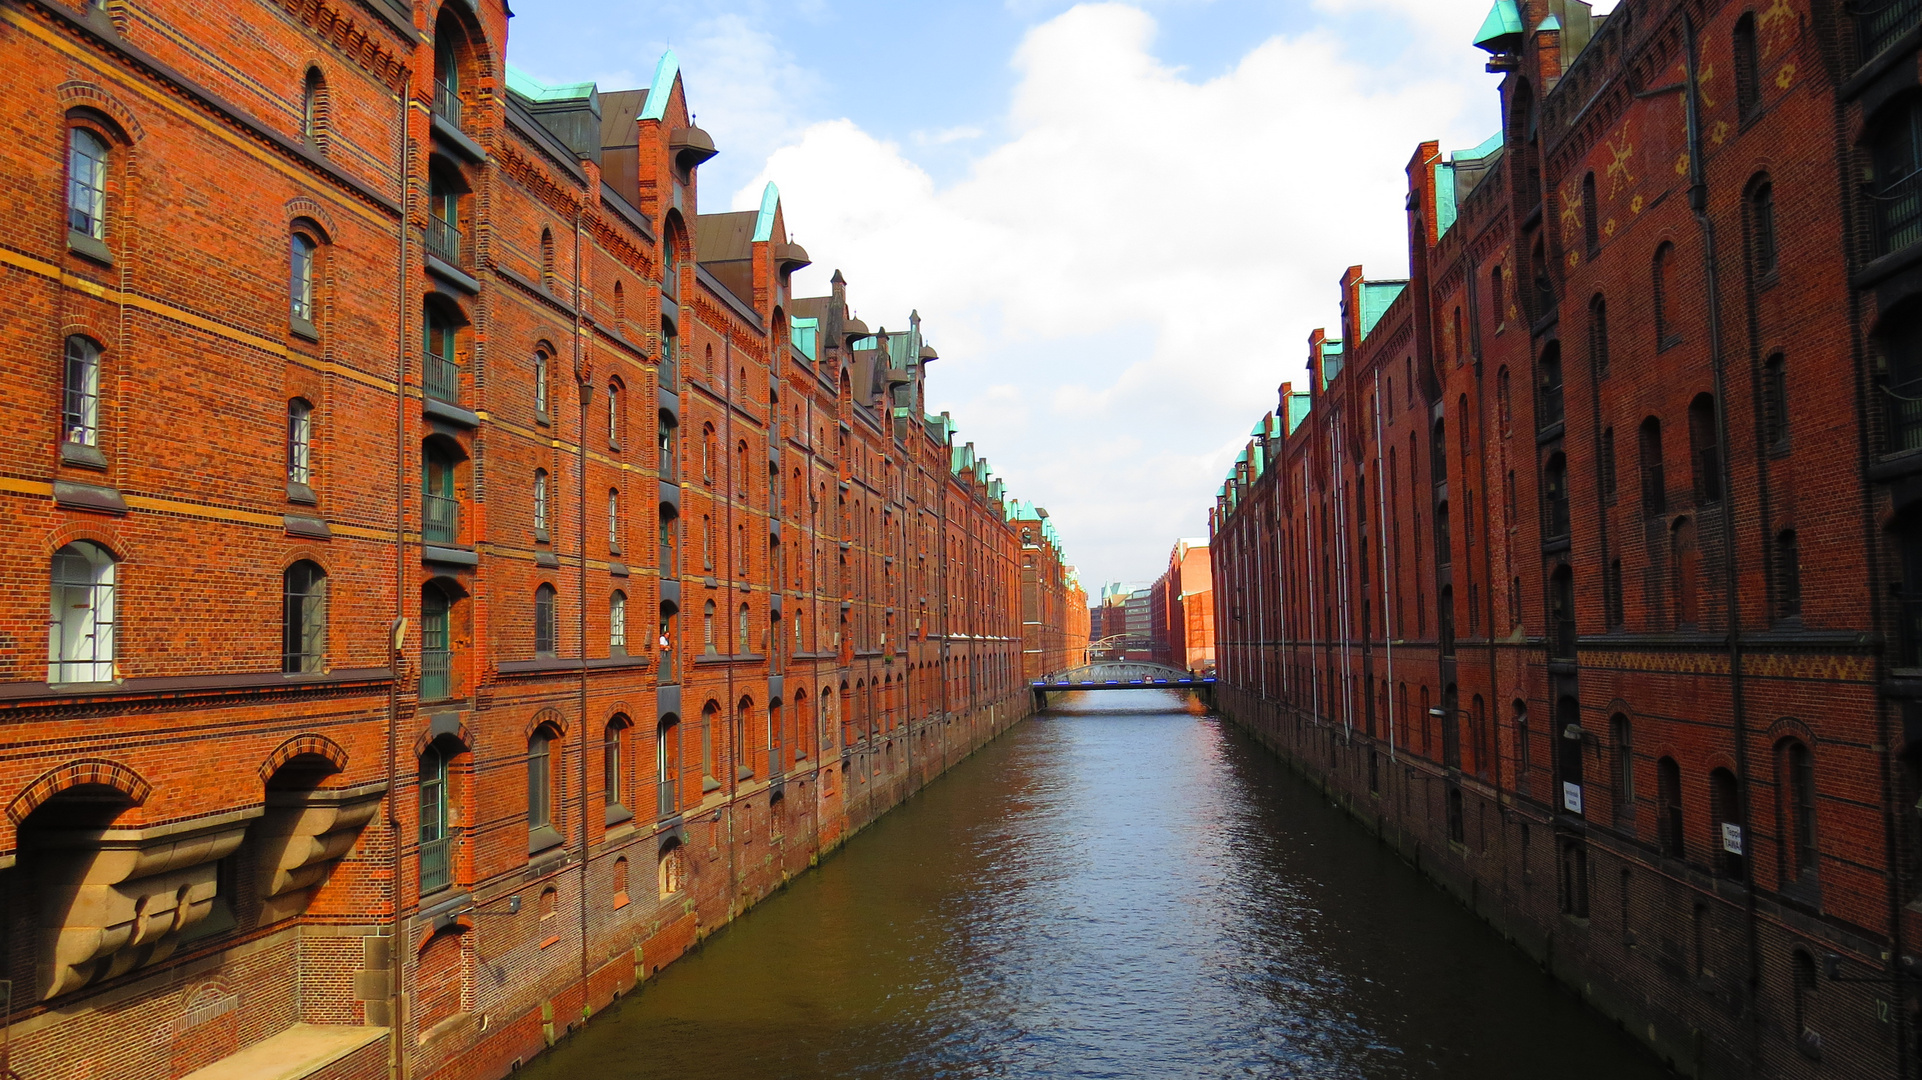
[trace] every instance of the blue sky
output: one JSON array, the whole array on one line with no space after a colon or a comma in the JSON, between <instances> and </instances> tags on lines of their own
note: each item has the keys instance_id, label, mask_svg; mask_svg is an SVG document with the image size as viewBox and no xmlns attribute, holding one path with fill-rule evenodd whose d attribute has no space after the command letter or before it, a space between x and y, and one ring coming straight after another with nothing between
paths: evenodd
<instances>
[{"instance_id":1,"label":"blue sky","mask_svg":"<svg viewBox=\"0 0 1922 1080\"><path fill-rule=\"evenodd\" d=\"M1362 264L1372 278L1404 275L1403 168L1422 138L1441 138L1445 149L1473 146L1497 128L1495 81L1469 43L1488 0L1146 0L1078 5L1051 0L903 4L831 1L631 4L522 0L510 27L509 62L544 82L598 81L604 90L643 86L670 42L681 58L692 107L723 153L701 169L707 209L749 208L769 179L780 184L789 229L815 259L798 291L824 293L827 274L843 269L857 310L870 325L902 325L914 309L943 357L931 373L930 408L947 410L1018 496L1048 507L1089 589L1106 580L1146 581L1160 572L1177 537L1204 535L1215 486L1285 378L1301 382L1307 333L1337 319L1336 282L1347 265Z\"/></svg>"}]
</instances>

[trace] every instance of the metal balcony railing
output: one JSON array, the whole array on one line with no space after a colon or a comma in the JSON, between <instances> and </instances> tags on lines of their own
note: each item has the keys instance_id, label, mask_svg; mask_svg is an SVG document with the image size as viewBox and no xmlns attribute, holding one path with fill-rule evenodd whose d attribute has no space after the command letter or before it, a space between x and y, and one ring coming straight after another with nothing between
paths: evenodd
<instances>
[{"instance_id":1,"label":"metal balcony railing","mask_svg":"<svg viewBox=\"0 0 1922 1080\"><path fill-rule=\"evenodd\" d=\"M423 389L428 396L451 404L458 404L460 399L459 365L446 357L429 353L424 356Z\"/></svg>"},{"instance_id":2,"label":"metal balcony railing","mask_svg":"<svg viewBox=\"0 0 1922 1080\"><path fill-rule=\"evenodd\" d=\"M1897 382L1893 377L1885 389L1885 396L1888 402L1890 433L1888 451L1893 452L1922 449L1922 377Z\"/></svg>"},{"instance_id":3,"label":"metal balcony railing","mask_svg":"<svg viewBox=\"0 0 1922 1080\"><path fill-rule=\"evenodd\" d=\"M452 222L430 215L426 235L427 247L429 254L453 266L459 266L461 262L462 234L458 226Z\"/></svg>"},{"instance_id":4,"label":"metal balcony railing","mask_svg":"<svg viewBox=\"0 0 1922 1080\"><path fill-rule=\"evenodd\" d=\"M462 126L462 102L457 92L445 82L436 80L435 85L433 106L435 114L441 117L458 128Z\"/></svg>"},{"instance_id":5,"label":"metal balcony railing","mask_svg":"<svg viewBox=\"0 0 1922 1080\"><path fill-rule=\"evenodd\" d=\"M657 784L658 802L657 811L659 817L664 819L673 816L677 810L677 792L678 782L676 778L669 777L659 780Z\"/></svg>"},{"instance_id":6,"label":"metal balcony railing","mask_svg":"<svg viewBox=\"0 0 1922 1080\"><path fill-rule=\"evenodd\" d=\"M1556 538L1568 535L1570 531L1570 503L1565 497L1558 498L1552 497L1546 501L1547 520L1545 538Z\"/></svg>"},{"instance_id":7,"label":"metal balcony railing","mask_svg":"<svg viewBox=\"0 0 1922 1080\"><path fill-rule=\"evenodd\" d=\"M1551 656L1560 659L1574 659L1576 655L1577 632L1575 620L1571 617L1562 617L1555 621L1551 643Z\"/></svg>"},{"instance_id":8,"label":"metal balcony railing","mask_svg":"<svg viewBox=\"0 0 1922 1080\"><path fill-rule=\"evenodd\" d=\"M437 701L444 700L451 696L451 653L444 649L423 649L419 696L422 701Z\"/></svg>"},{"instance_id":9,"label":"metal balcony railing","mask_svg":"<svg viewBox=\"0 0 1922 1080\"><path fill-rule=\"evenodd\" d=\"M450 835L432 840L423 840L420 846L420 886L422 894L429 894L448 887L451 883L452 850L454 837Z\"/></svg>"},{"instance_id":10,"label":"metal balcony railing","mask_svg":"<svg viewBox=\"0 0 1922 1080\"><path fill-rule=\"evenodd\" d=\"M1860 48L1858 63L1867 63L1915 25L1922 16L1922 0L1871 0L1866 4L1857 6L1857 31Z\"/></svg>"},{"instance_id":11,"label":"metal balcony railing","mask_svg":"<svg viewBox=\"0 0 1922 1080\"><path fill-rule=\"evenodd\" d=\"M459 501L451 497L426 493L424 502L423 538L429 542L452 543L459 541Z\"/></svg>"}]
</instances>

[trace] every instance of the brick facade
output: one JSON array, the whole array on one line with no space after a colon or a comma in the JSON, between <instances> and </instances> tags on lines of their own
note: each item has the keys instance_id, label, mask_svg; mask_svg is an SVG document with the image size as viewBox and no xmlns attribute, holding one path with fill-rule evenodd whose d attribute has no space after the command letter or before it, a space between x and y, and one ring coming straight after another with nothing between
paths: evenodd
<instances>
[{"instance_id":1,"label":"brick facade","mask_svg":"<svg viewBox=\"0 0 1922 1080\"><path fill-rule=\"evenodd\" d=\"M1917 6L1692 4L1626 0L1604 19L1576 3L1501 2L1481 35L1502 78L1504 132L1472 151L1419 147L1408 166L1409 279L1371 282L1355 267L1340 281L1340 331L1311 336L1307 388L1285 384L1216 502L1212 540L1224 705L1420 866L1683 1071L1704 1076L1919 1075L1918 912L1916 657L1915 396L1913 207L1901 147L1916 101Z\"/></svg>"},{"instance_id":2,"label":"brick facade","mask_svg":"<svg viewBox=\"0 0 1922 1080\"><path fill-rule=\"evenodd\" d=\"M212 16L192 5L7 0L0 87L18 123L5 152L11 210L0 223L0 269L12 296L0 341L0 410L12 434L0 453L0 705L14 732L1 763L0 882L15 1071L23 1077L178 1078L246 1051L305 1062L327 1077L500 1077L1027 712L1029 655L1060 665L1085 604L1052 543L1047 574L1027 575L1015 505L946 418L925 412L929 347L914 316L893 333L855 319L838 273L830 297L792 297L788 277L809 255L788 240L776 191L757 213L700 214L697 179L712 139L693 125L672 53L644 91L538 86L506 68L504 3L240 3Z\"/></svg>"}]
</instances>

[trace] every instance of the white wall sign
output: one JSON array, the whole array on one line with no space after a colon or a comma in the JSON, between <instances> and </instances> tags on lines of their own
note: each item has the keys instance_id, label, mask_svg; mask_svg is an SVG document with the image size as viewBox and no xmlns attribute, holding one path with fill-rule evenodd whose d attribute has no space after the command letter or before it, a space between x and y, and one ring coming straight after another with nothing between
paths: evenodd
<instances>
[{"instance_id":1,"label":"white wall sign","mask_svg":"<svg viewBox=\"0 0 1922 1080\"><path fill-rule=\"evenodd\" d=\"M1742 828L1739 824L1728 822L1721 823L1722 845L1725 851L1737 855L1743 855L1743 843Z\"/></svg>"},{"instance_id":2,"label":"white wall sign","mask_svg":"<svg viewBox=\"0 0 1922 1080\"><path fill-rule=\"evenodd\" d=\"M1562 782L1564 808L1568 811L1579 814L1583 812L1583 798L1581 785L1569 782Z\"/></svg>"}]
</instances>

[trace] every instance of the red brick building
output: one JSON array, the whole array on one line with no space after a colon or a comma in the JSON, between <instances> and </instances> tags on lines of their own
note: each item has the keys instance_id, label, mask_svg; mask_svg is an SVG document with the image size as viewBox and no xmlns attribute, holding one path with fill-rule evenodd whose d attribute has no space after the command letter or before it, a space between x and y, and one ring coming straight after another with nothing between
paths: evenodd
<instances>
[{"instance_id":1,"label":"red brick building","mask_svg":"<svg viewBox=\"0 0 1922 1080\"><path fill-rule=\"evenodd\" d=\"M1208 545L1204 539L1182 539L1171 550L1168 567L1151 586L1152 650L1154 661L1188 671L1199 672L1212 669L1215 663L1214 610Z\"/></svg>"},{"instance_id":2,"label":"red brick building","mask_svg":"<svg viewBox=\"0 0 1922 1080\"><path fill-rule=\"evenodd\" d=\"M716 151L692 119L672 53L644 91L539 86L507 68L503 2L192 5L5 2L0 85L16 116L0 265L11 295L0 345L8 439L0 459L0 707L12 728L1 763L0 884L13 1070L23 1077L181 1078L207 1067L328 1077L500 1077L1026 711L1021 541L1003 493L924 401L930 348L913 316L894 334L854 319L838 274L831 297L793 298L789 275L809 257L788 239L777 193L748 214L700 214L698 166ZM1044 636L1068 633L1072 588L1058 575L1035 579Z\"/></svg>"},{"instance_id":3,"label":"red brick building","mask_svg":"<svg viewBox=\"0 0 1922 1080\"><path fill-rule=\"evenodd\" d=\"M1360 817L1636 1036L1694 1075L1921 1075L1917 798L1922 742L1914 594L1922 542L1916 521L1917 274L1918 5L1695 4L1626 0L1605 18L1576 3L1500 0L1479 37L1502 81L1504 130L1479 148L1447 154L1425 143L1408 163L1409 279L1371 282L1355 267L1340 282L1340 330L1311 336L1306 392L1285 384L1216 502L1212 538L1224 707L1320 778Z\"/></svg>"}]
</instances>

